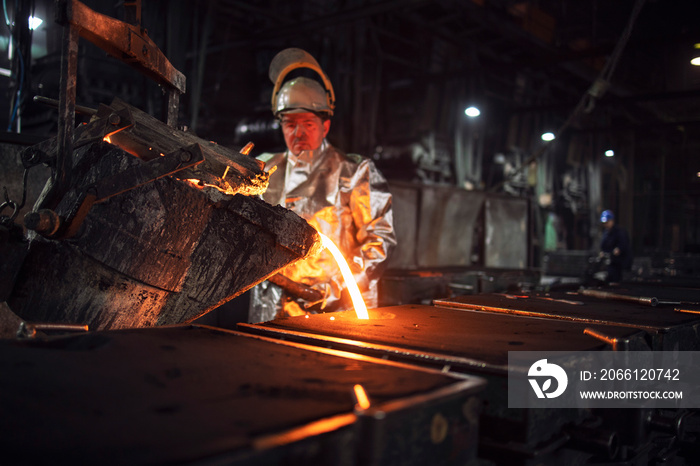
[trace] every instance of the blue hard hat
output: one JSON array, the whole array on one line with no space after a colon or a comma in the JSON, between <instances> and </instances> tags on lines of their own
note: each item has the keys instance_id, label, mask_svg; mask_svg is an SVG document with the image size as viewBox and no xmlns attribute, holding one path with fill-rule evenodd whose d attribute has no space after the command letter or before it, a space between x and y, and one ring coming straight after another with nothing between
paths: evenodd
<instances>
[{"instance_id":1,"label":"blue hard hat","mask_svg":"<svg viewBox=\"0 0 700 466\"><path fill-rule=\"evenodd\" d=\"M610 210L606 210L602 212L600 219L601 223L604 223L610 220L614 220L615 218L614 213Z\"/></svg>"}]
</instances>

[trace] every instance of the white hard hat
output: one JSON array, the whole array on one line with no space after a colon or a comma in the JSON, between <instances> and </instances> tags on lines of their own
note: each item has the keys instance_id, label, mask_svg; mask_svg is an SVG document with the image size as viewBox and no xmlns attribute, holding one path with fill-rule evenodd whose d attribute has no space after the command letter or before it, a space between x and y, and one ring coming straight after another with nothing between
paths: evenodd
<instances>
[{"instance_id":1,"label":"white hard hat","mask_svg":"<svg viewBox=\"0 0 700 466\"><path fill-rule=\"evenodd\" d=\"M322 86L315 80L303 77L299 77L285 83L279 91L274 111L275 116L281 113L296 113L303 112L326 113L331 116L333 112L329 105L326 93Z\"/></svg>"}]
</instances>

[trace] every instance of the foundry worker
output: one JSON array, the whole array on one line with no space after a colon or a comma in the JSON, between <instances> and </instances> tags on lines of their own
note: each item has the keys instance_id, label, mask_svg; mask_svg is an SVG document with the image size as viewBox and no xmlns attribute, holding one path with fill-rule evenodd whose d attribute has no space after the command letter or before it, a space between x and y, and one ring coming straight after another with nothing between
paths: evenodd
<instances>
[{"instance_id":1,"label":"foundry worker","mask_svg":"<svg viewBox=\"0 0 700 466\"><path fill-rule=\"evenodd\" d=\"M607 277L606 281L609 283L621 283L623 271L631 268L632 260L632 254L629 239L626 231L615 224L615 217L613 212L609 210L602 211L600 220L604 230L600 245L601 255L609 255L609 263L607 269Z\"/></svg>"},{"instance_id":2,"label":"foundry worker","mask_svg":"<svg viewBox=\"0 0 700 466\"><path fill-rule=\"evenodd\" d=\"M281 205L295 212L316 229L327 236L339 247L350 267L368 308L377 307L377 284L389 253L396 243L393 226L392 199L387 182L371 160L355 154L347 154L332 146L326 138L330 128L334 105L334 94L329 81L313 57L301 49L286 49L275 56L270 66L270 77L275 86L272 101L272 110L281 127L287 150L279 154L263 154L259 158L266 162L266 171L270 172L269 186L262 199L273 205ZM353 308L340 271L329 251L323 250L320 254L292 264L278 272L291 281L318 291L318 301L309 302L294 295L291 288L283 288L267 280L252 289L249 322L270 320L279 316L302 315L311 312L326 312ZM324 86L316 79L300 77L284 81L287 70L308 67L321 77Z\"/></svg>"}]
</instances>

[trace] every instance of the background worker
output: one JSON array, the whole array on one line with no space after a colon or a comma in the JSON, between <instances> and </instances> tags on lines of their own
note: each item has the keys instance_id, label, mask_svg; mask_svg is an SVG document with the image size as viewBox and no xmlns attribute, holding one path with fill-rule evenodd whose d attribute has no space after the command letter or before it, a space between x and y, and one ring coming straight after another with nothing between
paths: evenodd
<instances>
[{"instance_id":1,"label":"background worker","mask_svg":"<svg viewBox=\"0 0 700 466\"><path fill-rule=\"evenodd\" d=\"M626 231L615 224L615 218L614 213L610 210L606 210L602 212L600 220L604 230L600 245L601 255L609 255L609 263L607 269L607 277L606 281L609 283L620 283L622 280L623 270L631 269L632 261L632 254L629 239Z\"/></svg>"},{"instance_id":2,"label":"background worker","mask_svg":"<svg viewBox=\"0 0 700 466\"><path fill-rule=\"evenodd\" d=\"M275 86L272 99L272 111L280 122L287 150L279 154L263 154L260 158L266 162L266 170L271 172L268 189L262 199L273 205L281 205L295 212L328 237L338 246L351 268L368 308L377 307L377 284L389 253L396 243L393 226L392 199L386 180L370 160L355 154L345 154L327 142L335 100L331 84L313 57L301 49L286 49L276 55L270 66L270 77ZM249 322L265 321L280 316L350 309L352 305L344 292L346 287L339 269L329 251L325 250L318 255L295 263L278 272L293 282L318 290L321 298L315 304L294 296L288 290L266 280L252 290ZM283 82L288 72L301 67L315 71L323 79L324 86L314 79L299 77Z\"/></svg>"}]
</instances>

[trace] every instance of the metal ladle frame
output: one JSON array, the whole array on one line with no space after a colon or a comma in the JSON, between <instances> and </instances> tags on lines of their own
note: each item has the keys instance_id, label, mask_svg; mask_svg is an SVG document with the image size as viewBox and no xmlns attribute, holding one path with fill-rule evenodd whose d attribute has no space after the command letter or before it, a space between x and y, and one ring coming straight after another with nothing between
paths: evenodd
<instances>
[{"instance_id":1,"label":"metal ladle frame","mask_svg":"<svg viewBox=\"0 0 700 466\"><path fill-rule=\"evenodd\" d=\"M78 0L56 0L55 21L64 26L62 49L57 143L58 147L56 164L53 177L56 191L63 192L69 187L72 164L71 156L73 148L78 51L79 38L83 37L118 59L132 66L164 87L167 93L167 109L166 122L168 126L176 127L180 94L184 93L186 80L184 75L175 69L153 41L148 37L145 29L140 26L141 8L141 0L133 0L125 3L127 15L135 24L129 24L93 11Z\"/></svg>"}]
</instances>

